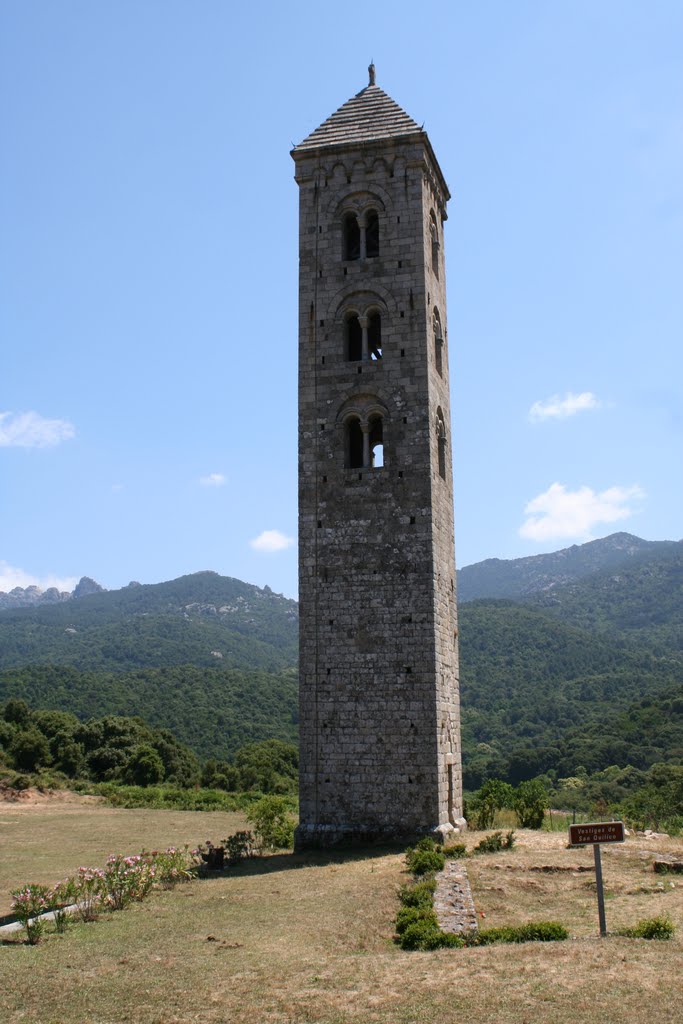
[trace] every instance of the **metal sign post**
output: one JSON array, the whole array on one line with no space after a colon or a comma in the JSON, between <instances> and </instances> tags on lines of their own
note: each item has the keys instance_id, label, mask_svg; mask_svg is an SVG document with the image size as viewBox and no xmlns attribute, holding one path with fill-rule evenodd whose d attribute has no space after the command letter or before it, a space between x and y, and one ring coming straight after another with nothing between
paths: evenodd
<instances>
[{"instance_id":1,"label":"metal sign post","mask_svg":"<svg viewBox=\"0 0 683 1024\"><path fill-rule=\"evenodd\" d=\"M593 845L594 855L600 936L604 938L607 934L606 925L601 857L601 843L621 842L625 841L625 835L623 822L600 822L602 823L574 824L569 827L569 841L571 846L582 845Z\"/></svg>"},{"instance_id":2,"label":"metal sign post","mask_svg":"<svg viewBox=\"0 0 683 1024\"><path fill-rule=\"evenodd\" d=\"M601 859L601 851L600 844L593 844L596 879L598 910L600 933L601 937L605 937L607 933L606 928L605 907Z\"/></svg>"}]
</instances>

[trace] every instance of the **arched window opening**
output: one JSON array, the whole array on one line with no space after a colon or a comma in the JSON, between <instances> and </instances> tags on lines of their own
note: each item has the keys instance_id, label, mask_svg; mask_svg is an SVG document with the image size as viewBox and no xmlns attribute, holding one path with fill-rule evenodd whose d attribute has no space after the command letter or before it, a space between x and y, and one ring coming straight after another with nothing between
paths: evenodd
<instances>
[{"instance_id":1,"label":"arched window opening","mask_svg":"<svg viewBox=\"0 0 683 1024\"><path fill-rule=\"evenodd\" d=\"M345 348L347 361L360 361L362 358L362 330L358 315L352 314L345 320Z\"/></svg>"},{"instance_id":2,"label":"arched window opening","mask_svg":"<svg viewBox=\"0 0 683 1024\"><path fill-rule=\"evenodd\" d=\"M375 415L369 419L369 437L370 459L370 466L374 468L381 468L384 464L383 435L383 422L381 416Z\"/></svg>"},{"instance_id":3,"label":"arched window opening","mask_svg":"<svg viewBox=\"0 0 683 1024\"><path fill-rule=\"evenodd\" d=\"M376 211L372 210L367 213L366 220L366 257L371 258L379 256L379 218Z\"/></svg>"},{"instance_id":4,"label":"arched window opening","mask_svg":"<svg viewBox=\"0 0 683 1024\"><path fill-rule=\"evenodd\" d=\"M439 314L435 309L433 321L434 345L435 367L439 375L443 377L443 348L444 342Z\"/></svg>"},{"instance_id":5,"label":"arched window opening","mask_svg":"<svg viewBox=\"0 0 683 1024\"><path fill-rule=\"evenodd\" d=\"M359 417L353 417L346 422L346 457L347 467L354 469L363 468L364 464L364 438Z\"/></svg>"},{"instance_id":6,"label":"arched window opening","mask_svg":"<svg viewBox=\"0 0 683 1024\"><path fill-rule=\"evenodd\" d=\"M356 260L360 258L360 229L357 217L354 213L346 213L343 218L342 227L343 242L342 247L343 251L342 256L344 260Z\"/></svg>"},{"instance_id":7,"label":"arched window opening","mask_svg":"<svg viewBox=\"0 0 683 1024\"><path fill-rule=\"evenodd\" d=\"M445 481L446 477L446 434L445 425L441 409L437 409L437 422L436 426L437 432L438 454L438 468L439 474Z\"/></svg>"},{"instance_id":8,"label":"arched window opening","mask_svg":"<svg viewBox=\"0 0 683 1024\"><path fill-rule=\"evenodd\" d=\"M437 224L435 214L431 210L430 217L431 254L432 270L438 280L439 274L439 245Z\"/></svg>"},{"instance_id":9,"label":"arched window opening","mask_svg":"<svg viewBox=\"0 0 683 1024\"><path fill-rule=\"evenodd\" d=\"M382 358L381 320L380 313L372 313L368 318L368 349L370 360L378 360Z\"/></svg>"}]
</instances>

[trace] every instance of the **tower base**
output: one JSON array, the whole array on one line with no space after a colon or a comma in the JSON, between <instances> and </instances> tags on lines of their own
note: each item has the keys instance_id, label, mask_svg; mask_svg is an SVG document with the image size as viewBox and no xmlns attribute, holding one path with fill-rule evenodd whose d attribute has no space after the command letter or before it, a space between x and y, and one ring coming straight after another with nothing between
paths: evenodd
<instances>
[{"instance_id":1,"label":"tower base","mask_svg":"<svg viewBox=\"0 0 683 1024\"><path fill-rule=\"evenodd\" d=\"M426 826L409 830L397 824L384 826L359 824L301 824L296 828L294 836L294 851L378 845L393 845L406 846L430 835L437 843L445 843L451 837L468 828L465 819L460 817L454 825L449 822L434 826Z\"/></svg>"}]
</instances>

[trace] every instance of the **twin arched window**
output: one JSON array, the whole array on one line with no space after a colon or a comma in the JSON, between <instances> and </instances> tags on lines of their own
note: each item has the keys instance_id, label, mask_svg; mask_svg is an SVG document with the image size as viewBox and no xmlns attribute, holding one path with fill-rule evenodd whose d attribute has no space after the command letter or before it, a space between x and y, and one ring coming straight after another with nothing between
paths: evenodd
<instances>
[{"instance_id":1,"label":"twin arched window","mask_svg":"<svg viewBox=\"0 0 683 1024\"><path fill-rule=\"evenodd\" d=\"M384 465L383 452L383 416L379 413L375 412L366 417L354 415L347 418L345 422L346 468L357 469L379 468Z\"/></svg>"},{"instance_id":2,"label":"twin arched window","mask_svg":"<svg viewBox=\"0 0 683 1024\"><path fill-rule=\"evenodd\" d=\"M382 358L382 339L381 314L377 311L373 310L360 317L356 312L349 313L344 320L344 344L346 361L378 360Z\"/></svg>"},{"instance_id":3,"label":"twin arched window","mask_svg":"<svg viewBox=\"0 0 683 1024\"><path fill-rule=\"evenodd\" d=\"M378 257L380 248L379 229L379 217L377 211L372 208L359 215L350 211L344 214L342 221L342 259L346 261Z\"/></svg>"}]
</instances>

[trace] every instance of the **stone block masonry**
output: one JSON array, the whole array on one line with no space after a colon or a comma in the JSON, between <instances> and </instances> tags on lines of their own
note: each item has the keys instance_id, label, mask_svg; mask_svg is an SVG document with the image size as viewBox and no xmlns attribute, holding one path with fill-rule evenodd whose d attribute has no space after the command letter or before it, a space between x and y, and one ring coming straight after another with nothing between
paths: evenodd
<instances>
[{"instance_id":1,"label":"stone block masonry","mask_svg":"<svg viewBox=\"0 0 683 1024\"><path fill-rule=\"evenodd\" d=\"M300 726L300 823L296 839L298 848L347 841L398 840L436 831L442 834L462 826L460 737L448 360L443 233L448 191L425 132L376 85L370 84L292 151L300 193L299 361Z\"/></svg>"}]
</instances>

